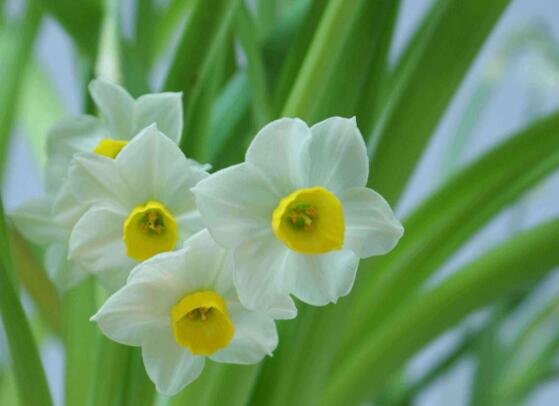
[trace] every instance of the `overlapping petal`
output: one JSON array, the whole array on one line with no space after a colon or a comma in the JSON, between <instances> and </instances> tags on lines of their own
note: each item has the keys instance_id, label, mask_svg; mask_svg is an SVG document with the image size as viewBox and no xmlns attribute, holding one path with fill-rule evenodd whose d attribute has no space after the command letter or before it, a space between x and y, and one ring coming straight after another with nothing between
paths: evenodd
<instances>
[{"instance_id":1,"label":"overlapping petal","mask_svg":"<svg viewBox=\"0 0 559 406\"><path fill-rule=\"evenodd\" d=\"M143 343L142 348L142 354L145 367L148 375L155 384L158 391L164 395L171 396L177 393L199 376L203 369L205 361L205 358L201 356L195 356L177 345L171 333L170 328L159 334L155 334Z\"/></svg>"},{"instance_id":2,"label":"overlapping petal","mask_svg":"<svg viewBox=\"0 0 559 406\"><path fill-rule=\"evenodd\" d=\"M93 273L111 273L115 277L110 280L115 284L107 287L113 290L121 286L126 280L129 271L136 263L126 255L126 249L122 236L123 218L122 214L109 209L96 207L89 210L82 216L72 231L69 244L69 259L77 262Z\"/></svg>"},{"instance_id":3,"label":"overlapping petal","mask_svg":"<svg viewBox=\"0 0 559 406\"><path fill-rule=\"evenodd\" d=\"M344 216L346 225L345 246L362 258L386 254L394 248L403 234L404 230L401 224L395 217L390 207L383 197L371 189L362 187L347 189L340 195L344 209Z\"/></svg>"},{"instance_id":4,"label":"overlapping petal","mask_svg":"<svg viewBox=\"0 0 559 406\"><path fill-rule=\"evenodd\" d=\"M307 186L322 186L335 193L339 193L348 188L359 186L366 186L369 168L366 145L354 119L349 119L338 117L331 117L311 127L312 136L308 144L308 151L310 162L307 182Z\"/></svg>"},{"instance_id":5,"label":"overlapping petal","mask_svg":"<svg viewBox=\"0 0 559 406\"><path fill-rule=\"evenodd\" d=\"M89 90L94 101L101 114L105 119L110 130L110 134L105 135L108 138L129 140L134 128L134 100L123 88L102 79L96 79L89 83Z\"/></svg>"},{"instance_id":6,"label":"overlapping petal","mask_svg":"<svg viewBox=\"0 0 559 406\"><path fill-rule=\"evenodd\" d=\"M277 347L278 341L278 337L274 321L265 312L249 311L240 304L229 304L228 309L229 315L235 327L235 330L233 338L227 347L210 356L210 359L220 362L240 364L251 364L259 362L267 355L271 355L272 351Z\"/></svg>"},{"instance_id":7,"label":"overlapping petal","mask_svg":"<svg viewBox=\"0 0 559 406\"><path fill-rule=\"evenodd\" d=\"M342 250L318 255L306 255L290 251L284 266L284 270L291 292L303 302L318 306L336 302L338 298L347 295L350 291L354 282L359 261L358 257L350 250Z\"/></svg>"},{"instance_id":8,"label":"overlapping petal","mask_svg":"<svg viewBox=\"0 0 559 406\"><path fill-rule=\"evenodd\" d=\"M239 164L217 172L210 177L202 181L193 189L198 207L213 238L225 247L234 247L246 240L261 238L272 234L270 223L273 211L282 196L277 193L265 176L256 168L250 164Z\"/></svg>"},{"instance_id":9,"label":"overlapping petal","mask_svg":"<svg viewBox=\"0 0 559 406\"><path fill-rule=\"evenodd\" d=\"M178 145L181 137L183 124L182 93L178 92L164 92L166 93L148 94L141 96L135 101L134 112L134 124L132 130L134 134L151 124L155 123L160 130Z\"/></svg>"},{"instance_id":10,"label":"overlapping petal","mask_svg":"<svg viewBox=\"0 0 559 406\"><path fill-rule=\"evenodd\" d=\"M270 123L260 130L251 143L246 154L246 161L260 169L269 180L275 191L283 197L287 195L297 188L305 187L309 169L309 158L306 143L311 138L311 131L305 123L299 119L283 118Z\"/></svg>"}]
</instances>

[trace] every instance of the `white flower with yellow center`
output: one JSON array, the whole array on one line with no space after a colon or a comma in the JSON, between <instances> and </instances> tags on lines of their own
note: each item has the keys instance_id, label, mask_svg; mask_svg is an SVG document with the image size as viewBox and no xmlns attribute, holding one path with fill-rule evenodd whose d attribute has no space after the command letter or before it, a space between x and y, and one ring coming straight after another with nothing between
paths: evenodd
<instances>
[{"instance_id":1,"label":"white flower with yellow center","mask_svg":"<svg viewBox=\"0 0 559 406\"><path fill-rule=\"evenodd\" d=\"M323 305L347 294L352 288L359 259L389 252L397 243L403 233L403 229L385 200L376 192L366 187L369 164L365 144L354 120L334 117L310 127L299 119L281 119L268 124L258 133L248 149L244 163L220 171L201 182L193 189L203 219L213 238L223 246L234 250L235 267L234 278L241 299L250 309L265 306L279 297L292 294L308 304Z\"/></svg>"},{"instance_id":2,"label":"white flower with yellow center","mask_svg":"<svg viewBox=\"0 0 559 406\"><path fill-rule=\"evenodd\" d=\"M95 79L89 85L89 90L100 114L99 118L88 115L67 118L53 127L49 134L47 142L47 154L46 179L48 191L58 191L65 179L70 162L74 154L78 152L94 152L101 155L113 158L118 154L122 147L144 128L155 123L161 131L176 143L180 141L183 123L181 93L163 93L147 94L134 99L121 87L101 79Z\"/></svg>"},{"instance_id":3,"label":"white flower with yellow center","mask_svg":"<svg viewBox=\"0 0 559 406\"><path fill-rule=\"evenodd\" d=\"M44 263L49 276L62 291L75 285L87 275L80 265L67 259L69 236L74 225L88 207L77 202L68 189L67 173L72 157L79 152L90 152L110 158L114 158L126 143L143 128L154 123L177 144L180 139L182 130L182 102L180 93L161 93L144 95L135 100L122 88L100 79L90 82L89 89L100 113L100 118L84 115L65 119L53 127L49 133L47 142L46 187L46 195L24 203L11 213L11 217L19 231L29 240L38 245L46 246Z\"/></svg>"},{"instance_id":4,"label":"white flower with yellow center","mask_svg":"<svg viewBox=\"0 0 559 406\"><path fill-rule=\"evenodd\" d=\"M208 174L186 158L177 145L152 125L143 130L124 147L114 159L88 153L75 155L69 170L68 177L69 187L78 203L89 207L73 227L69 245L69 258L89 271L97 274L108 288L117 288L123 285L130 270L138 263L160 253L175 250L187 238L203 228L193 195L190 189Z\"/></svg>"},{"instance_id":5,"label":"white flower with yellow center","mask_svg":"<svg viewBox=\"0 0 559 406\"><path fill-rule=\"evenodd\" d=\"M239 301L232 280L232 255L214 242L207 231L203 230L188 240L180 251L160 255L137 266L131 274L125 286L112 295L93 318L106 336L122 344L141 347L145 367L150 378L156 384L158 391L166 395L174 395L199 376L204 366L205 358L222 363L249 364L257 363L276 348L278 341L274 320L264 311L249 311Z\"/></svg>"}]
</instances>

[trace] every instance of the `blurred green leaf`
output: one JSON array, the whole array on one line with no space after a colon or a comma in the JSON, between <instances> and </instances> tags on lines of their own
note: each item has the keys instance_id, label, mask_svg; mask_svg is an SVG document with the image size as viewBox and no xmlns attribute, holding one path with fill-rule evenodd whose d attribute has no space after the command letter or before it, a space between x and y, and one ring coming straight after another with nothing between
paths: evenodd
<instances>
[{"instance_id":1,"label":"blurred green leaf","mask_svg":"<svg viewBox=\"0 0 559 406\"><path fill-rule=\"evenodd\" d=\"M9 142L10 134L15 116L19 98L21 94L21 87L23 80L23 74L41 21L42 14L39 8L32 2L26 7L22 21L13 21L8 25L1 27L0 46L2 50L3 58L0 68L0 81L3 85L0 89L0 182L6 160L5 158Z\"/></svg>"},{"instance_id":2,"label":"blurred green leaf","mask_svg":"<svg viewBox=\"0 0 559 406\"><path fill-rule=\"evenodd\" d=\"M62 102L58 93L53 84L41 65L36 60L27 65L26 73L22 89L23 91L18 108L18 124L21 125L25 135L29 141L30 146L39 165L44 165L46 158L45 150L46 136L49 129L67 113L66 109Z\"/></svg>"},{"instance_id":3,"label":"blurred green leaf","mask_svg":"<svg viewBox=\"0 0 559 406\"><path fill-rule=\"evenodd\" d=\"M10 239L13 259L17 274L22 284L33 300L37 307L38 312L49 325L53 332L60 336L62 333L63 322L62 311L62 304L55 287L50 280L44 269L36 260L28 244L13 227L10 231Z\"/></svg>"},{"instance_id":4,"label":"blurred green leaf","mask_svg":"<svg viewBox=\"0 0 559 406\"><path fill-rule=\"evenodd\" d=\"M293 116L300 117L306 120L310 120L318 107L325 90L327 82L334 69L334 63L342 52L353 23L359 13L363 9L364 1L358 0L347 2L340 0L331 0L327 5L321 17L320 22L309 47L304 60L282 112L282 116L292 117Z\"/></svg>"},{"instance_id":5,"label":"blurred green leaf","mask_svg":"<svg viewBox=\"0 0 559 406\"><path fill-rule=\"evenodd\" d=\"M102 15L102 0L82 0L78 1L72 0L32 0L31 3L35 2L41 5L46 11L52 15L75 41L82 53L89 57L92 60L96 57L97 47Z\"/></svg>"},{"instance_id":6,"label":"blurred green leaf","mask_svg":"<svg viewBox=\"0 0 559 406\"><path fill-rule=\"evenodd\" d=\"M262 127L270 121L272 117L266 80L259 39L256 35L257 29L255 19L250 13L245 4L241 3L237 17L235 26L238 37L247 59L248 71L250 85L253 114L255 118L255 123L258 128Z\"/></svg>"},{"instance_id":7,"label":"blurred green leaf","mask_svg":"<svg viewBox=\"0 0 559 406\"><path fill-rule=\"evenodd\" d=\"M95 325L88 320L96 312L95 291L95 282L93 277L89 277L78 286L66 292L63 297L64 311L64 334L63 338L65 349L65 404L69 406L74 405L85 405L89 390L98 390L92 385L95 374L96 357L95 346L99 333Z\"/></svg>"},{"instance_id":8,"label":"blurred green leaf","mask_svg":"<svg viewBox=\"0 0 559 406\"><path fill-rule=\"evenodd\" d=\"M357 115L358 110L358 125L363 133L367 133L374 119L376 106L388 67L387 55L392 37L392 33L400 1L369 1L364 4L355 19L331 76L325 85L324 95L314 118L318 121L334 115L347 117ZM361 93L365 93L360 99Z\"/></svg>"},{"instance_id":9,"label":"blurred green leaf","mask_svg":"<svg viewBox=\"0 0 559 406\"><path fill-rule=\"evenodd\" d=\"M13 282L12 262L10 252L10 247L3 209L3 205L0 200L0 312L10 352L13 369L20 397L25 404L29 405L46 406L52 404L47 383L37 348L34 341L32 334Z\"/></svg>"},{"instance_id":10,"label":"blurred green leaf","mask_svg":"<svg viewBox=\"0 0 559 406\"><path fill-rule=\"evenodd\" d=\"M355 403L378 391L388 377L412 355L430 341L472 312L490 303L497 298L543 276L559 263L559 250L554 249L559 243L559 220L554 220L523 233L485 254L448 278L444 282L420 295L393 314L383 327L381 332L374 331L364 335L347 356L333 371L332 376L320 401L320 405L337 405L343 403Z\"/></svg>"},{"instance_id":11,"label":"blurred green leaf","mask_svg":"<svg viewBox=\"0 0 559 406\"><path fill-rule=\"evenodd\" d=\"M228 1L220 0L211 3L200 1L196 2L189 18L164 86L166 90L183 92L183 99L185 115L183 136L181 142L181 148L190 156L201 161L206 161L208 154L208 148L207 141L210 123L209 117L218 82L213 75L219 74L219 68L224 65L217 62L224 53L224 47L227 43L227 37L239 4L239 0Z\"/></svg>"},{"instance_id":12,"label":"blurred green leaf","mask_svg":"<svg viewBox=\"0 0 559 406\"><path fill-rule=\"evenodd\" d=\"M371 137L370 147L373 152L371 160L371 175L369 185L381 193L391 205L396 203L423 151L475 57L510 0L497 0L490 2L482 0L473 0L465 2L461 0L442 0L448 3L430 28L427 39L418 43L421 48L417 51L413 51L413 56L405 70L402 78L393 89Z\"/></svg>"},{"instance_id":13,"label":"blurred green leaf","mask_svg":"<svg viewBox=\"0 0 559 406\"><path fill-rule=\"evenodd\" d=\"M343 348L348 348L367 330L374 329L390 316L393 311L412 298L419 287L434 272L466 241L501 210L559 166L559 113L556 113L521 131L472 163L426 199L404 222L405 234L395 251L387 256L366 260L361 268L359 284L351 316L350 332Z\"/></svg>"}]
</instances>

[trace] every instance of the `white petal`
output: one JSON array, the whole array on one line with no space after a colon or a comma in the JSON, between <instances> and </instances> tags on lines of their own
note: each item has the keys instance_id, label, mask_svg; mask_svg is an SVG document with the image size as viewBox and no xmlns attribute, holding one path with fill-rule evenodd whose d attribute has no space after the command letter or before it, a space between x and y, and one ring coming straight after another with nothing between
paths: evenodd
<instances>
[{"instance_id":1,"label":"white petal","mask_svg":"<svg viewBox=\"0 0 559 406\"><path fill-rule=\"evenodd\" d=\"M64 240L63 242L52 244L46 249L44 262L46 270L49 276L56 286L63 292L76 286L84 279L88 276L87 272L72 261L68 261L68 241Z\"/></svg>"},{"instance_id":2,"label":"white petal","mask_svg":"<svg viewBox=\"0 0 559 406\"><path fill-rule=\"evenodd\" d=\"M253 239L272 234L271 226L272 214L282 197L275 193L271 185L256 168L249 164L240 164L222 170L201 181L193 190L200 213L213 238L222 245L229 248L234 247L249 239Z\"/></svg>"},{"instance_id":3,"label":"white petal","mask_svg":"<svg viewBox=\"0 0 559 406\"><path fill-rule=\"evenodd\" d=\"M72 161L68 174L68 180L71 191L80 203L88 205L95 204L104 206L120 212L126 214L137 205L137 193L133 192L124 181L121 176L115 161L113 159L95 154L78 154Z\"/></svg>"},{"instance_id":4,"label":"white petal","mask_svg":"<svg viewBox=\"0 0 559 406\"><path fill-rule=\"evenodd\" d=\"M112 272L115 276L117 286L109 286L109 288L115 288L123 285L130 271L136 263L126 255L126 250L123 238L123 223L125 219L121 214L102 208L91 208L83 215L74 228L71 234L69 248L69 259L79 264L89 271L95 273Z\"/></svg>"},{"instance_id":5,"label":"white petal","mask_svg":"<svg viewBox=\"0 0 559 406\"><path fill-rule=\"evenodd\" d=\"M159 331L170 329L170 314L173 303L167 301L169 282L165 277L160 277L156 274L150 277L128 283L109 298L92 318L97 323L103 334L115 341L127 345L138 346L151 337L154 331Z\"/></svg>"},{"instance_id":6,"label":"white petal","mask_svg":"<svg viewBox=\"0 0 559 406\"><path fill-rule=\"evenodd\" d=\"M134 134L133 129L134 100L123 88L101 79L94 79L89 85L90 92L101 114L106 121L111 133L106 136L108 138L129 140Z\"/></svg>"},{"instance_id":7,"label":"white petal","mask_svg":"<svg viewBox=\"0 0 559 406\"><path fill-rule=\"evenodd\" d=\"M177 393L199 376L204 366L204 357L200 356L194 356L187 350L178 346L173 337L170 328L163 334L151 338L145 341L142 345L142 352L144 364L148 375L155 384L158 391L167 396L171 396Z\"/></svg>"},{"instance_id":8,"label":"white petal","mask_svg":"<svg viewBox=\"0 0 559 406\"><path fill-rule=\"evenodd\" d=\"M241 303L251 310L264 310L273 309L279 303L284 303L289 292L285 290L284 281L285 264L289 251L273 236L245 242L234 250L234 280Z\"/></svg>"},{"instance_id":9,"label":"white petal","mask_svg":"<svg viewBox=\"0 0 559 406\"><path fill-rule=\"evenodd\" d=\"M386 254L394 248L403 234L404 230L401 224L395 217L390 207L381 195L371 189L360 187L344 191L340 196L344 211L344 219L346 227L345 236L345 246L355 252L359 257L364 258L375 255Z\"/></svg>"},{"instance_id":10,"label":"white petal","mask_svg":"<svg viewBox=\"0 0 559 406\"><path fill-rule=\"evenodd\" d=\"M301 254L291 251L285 265L286 271L289 275L290 292L304 302L309 304L318 306L325 305L331 302L335 303L339 297L347 295L350 291L354 282L359 259L351 250L342 250L318 255L309 255Z\"/></svg>"},{"instance_id":11,"label":"white petal","mask_svg":"<svg viewBox=\"0 0 559 406\"><path fill-rule=\"evenodd\" d=\"M277 298L275 303L271 304L267 312L270 317L276 320L291 319L295 318L297 315L297 308L291 297L282 295Z\"/></svg>"},{"instance_id":12,"label":"white petal","mask_svg":"<svg viewBox=\"0 0 559 406\"><path fill-rule=\"evenodd\" d=\"M181 137L183 122L182 93L177 93L165 92L167 93L150 94L139 97L135 103L133 132L136 133L155 122L158 128L167 136L178 144Z\"/></svg>"},{"instance_id":13,"label":"white petal","mask_svg":"<svg viewBox=\"0 0 559 406\"><path fill-rule=\"evenodd\" d=\"M69 231L71 229L88 208L88 204L83 204L79 202L73 193L70 182L66 181L62 185L55 198L52 211L52 215L55 222L66 227Z\"/></svg>"},{"instance_id":14,"label":"white petal","mask_svg":"<svg viewBox=\"0 0 559 406\"><path fill-rule=\"evenodd\" d=\"M140 132L129 144L124 147L115 160L124 181L134 193L134 197L139 204L151 199L162 202L175 216L187 211L196 209L194 196L190 189L196 185L200 180L208 177L207 173L197 168L187 161L184 155L177 145L157 129L156 125L151 125Z\"/></svg>"},{"instance_id":15,"label":"white petal","mask_svg":"<svg viewBox=\"0 0 559 406\"><path fill-rule=\"evenodd\" d=\"M306 144L310 139L311 133L307 125L302 121L298 119L283 118L272 122L260 130L248 148L246 155L246 160L260 169L271 182L276 191L283 197L295 190L306 186L309 160Z\"/></svg>"},{"instance_id":16,"label":"white petal","mask_svg":"<svg viewBox=\"0 0 559 406\"><path fill-rule=\"evenodd\" d=\"M251 364L259 362L267 355L271 355L278 343L278 337L274 321L266 313L258 311L249 311L239 304L228 304L228 312L234 327L234 335L228 346L209 357L214 361L226 363L245 364Z\"/></svg>"},{"instance_id":17,"label":"white petal","mask_svg":"<svg viewBox=\"0 0 559 406\"><path fill-rule=\"evenodd\" d=\"M223 296L233 288L232 275L232 264L226 263L227 251L216 244L207 231L203 230L186 241L182 249L172 252L162 253L151 258L138 265L130 274L127 284L145 281L151 283L156 282L165 283L167 287L166 298L159 300L168 300L168 307L171 307L186 295L200 290L213 290Z\"/></svg>"},{"instance_id":18,"label":"white petal","mask_svg":"<svg viewBox=\"0 0 559 406\"><path fill-rule=\"evenodd\" d=\"M48 158L46 168L46 178L47 190L51 192L56 192L66 178L69 165L74 154L80 152L90 152L96 147L101 139L105 137L109 137L109 131L100 120L94 117L85 115L68 118L57 124L49 131L46 148Z\"/></svg>"},{"instance_id":19,"label":"white petal","mask_svg":"<svg viewBox=\"0 0 559 406\"><path fill-rule=\"evenodd\" d=\"M333 117L316 124L311 128L312 138L308 145L310 158L309 186L322 186L336 193L340 192L350 187L359 186L365 186L368 178L369 164L366 147L362 136L356 125L355 119L348 119L337 117Z\"/></svg>"},{"instance_id":20,"label":"white petal","mask_svg":"<svg viewBox=\"0 0 559 406\"><path fill-rule=\"evenodd\" d=\"M19 232L20 232L29 240L36 244L49 244L55 241L64 239L67 234L66 230L53 222L51 213L52 205L52 199L48 197L39 197L30 200L17 207L10 216Z\"/></svg>"},{"instance_id":21,"label":"white petal","mask_svg":"<svg viewBox=\"0 0 559 406\"><path fill-rule=\"evenodd\" d=\"M178 227L179 235L179 241L184 241L193 235L205 228L205 225L198 210L194 208L192 210L182 213L175 217Z\"/></svg>"}]
</instances>

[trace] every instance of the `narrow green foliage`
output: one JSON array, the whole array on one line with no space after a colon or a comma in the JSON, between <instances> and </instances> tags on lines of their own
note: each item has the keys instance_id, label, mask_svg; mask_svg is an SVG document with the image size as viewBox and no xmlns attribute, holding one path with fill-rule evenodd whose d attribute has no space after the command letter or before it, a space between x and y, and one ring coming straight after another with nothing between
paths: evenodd
<instances>
[{"instance_id":1,"label":"narrow green foliage","mask_svg":"<svg viewBox=\"0 0 559 406\"><path fill-rule=\"evenodd\" d=\"M326 83L326 89L316 114L316 121L335 115L349 117L357 114L357 103L359 102L358 126L364 134L368 134L375 115L376 106L388 67L387 57L393 29L400 1L367 1L363 6L353 22L349 33L330 78Z\"/></svg>"},{"instance_id":2,"label":"narrow green foliage","mask_svg":"<svg viewBox=\"0 0 559 406\"><path fill-rule=\"evenodd\" d=\"M184 133L181 142L181 148L190 156L202 161L207 159L208 151L207 141L209 130L211 109L218 81L215 75L219 76L224 60L219 57L223 55L232 23L239 4L239 0L228 1L221 0L210 3L202 1L196 1L179 44L177 52L166 80L164 88L171 91L182 91L185 115Z\"/></svg>"},{"instance_id":3,"label":"narrow green foliage","mask_svg":"<svg viewBox=\"0 0 559 406\"><path fill-rule=\"evenodd\" d=\"M392 204L396 203L432 134L457 89L482 45L508 4L511 0L497 0L489 3L483 0L474 0L466 2L459 0L450 0L427 33L427 39L418 43L421 48L417 51L413 51L413 56L405 70L404 76L394 88L374 130L371 141L373 152L371 162L371 171L370 186L380 193Z\"/></svg>"},{"instance_id":4,"label":"narrow green foliage","mask_svg":"<svg viewBox=\"0 0 559 406\"><path fill-rule=\"evenodd\" d=\"M334 369L332 377L320 401L322 405L333 405L357 402L377 392L386 381L387 377L398 368L412 355L435 337L461 320L473 311L482 307L504 294L513 291L526 283L539 279L559 264L559 251L551 248L559 245L559 220L555 220L525 232L491 251L468 265L448 278L438 286L425 292L396 312L383 327L383 334L378 334L374 331L364 336L348 357Z\"/></svg>"},{"instance_id":5,"label":"narrow green foliage","mask_svg":"<svg viewBox=\"0 0 559 406\"><path fill-rule=\"evenodd\" d=\"M283 116L295 116L312 121L326 88L326 84L334 68L332 61L336 60L341 53L347 37L351 29L352 24L364 4L362 0L348 2L341 0L332 0L328 4L322 16L318 27L295 82L282 112Z\"/></svg>"},{"instance_id":6,"label":"narrow green foliage","mask_svg":"<svg viewBox=\"0 0 559 406\"><path fill-rule=\"evenodd\" d=\"M141 348L133 348L128 361L127 374L127 380L124 385L123 405L144 406L148 406L152 405L155 397L155 386L148 377L143 362L142 357Z\"/></svg>"},{"instance_id":7,"label":"narrow green foliage","mask_svg":"<svg viewBox=\"0 0 559 406\"><path fill-rule=\"evenodd\" d=\"M269 103L269 97L266 80L260 45L259 39L256 35L257 30L254 18L250 13L244 2L239 8L235 28L247 60L249 77L250 82L252 106L256 127L260 128L270 121L271 117L271 109Z\"/></svg>"},{"instance_id":8,"label":"narrow green foliage","mask_svg":"<svg viewBox=\"0 0 559 406\"><path fill-rule=\"evenodd\" d=\"M9 143L9 138L18 103L23 77L22 73L25 69L42 17L42 12L38 6L31 2L26 8L22 20L18 22L11 22L9 28L5 27L2 33L3 40L7 41L3 51L4 55L2 58L2 76L1 80L3 85L0 89L0 185L2 181L1 175L6 161L5 157Z\"/></svg>"},{"instance_id":9,"label":"narrow green foliage","mask_svg":"<svg viewBox=\"0 0 559 406\"><path fill-rule=\"evenodd\" d=\"M44 9L53 16L74 40L81 52L85 55L92 61L95 59L102 15L102 0L84 0L80 1L70 0L35 0L30 3L38 2Z\"/></svg>"},{"instance_id":10,"label":"narrow green foliage","mask_svg":"<svg viewBox=\"0 0 559 406\"><path fill-rule=\"evenodd\" d=\"M501 210L559 166L559 112L522 131L487 153L455 176L417 208L404 222L406 233L399 245L391 255L364 262L361 268L360 292L351 315L351 329L344 348L349 348L358 337L362 336L363 331L375 329L396 309L411 298L424 281L431 275L466 241Z\"/></svg>"},{"instance_id":11,"label":"narrow green foliage","mask_svg":"<svg viewBox=\"0 0 559 406\"><path fill-rule=\"evenodd\" d=\"M96 310L95 293L95 280L91 277L79 285L65 293L63 298L64 310L64 329L63 340L65 347L65 371L64 375L65 402L67 406L85 404L90 390L95 390L90 386L96 376L93 367L96 362L95 344L99 338L99 333L95 325L89 320Z\"/></svg>"},{"instance_id":12,"label":"narrow green foliage","mask_svg":"<svg viewBox=\"0 0 559 406\"><path fill-rule=\"evenodd\" d=\"M10 230L11 249L17 274L23 286L29 294L36 305L38 311L55 334L62 335L63 324L62 304L55 287L48 277L42 265L36 260L27 243L19 233L14 229Z\"/></svg>"},{"instance_id":13,"label":"narrow green foliage","mask_svg":"<svg viewBox=\"0 0 559 406\"><path fill-rule=\"evenodd\" d=\"M12 265L9 242L2 203L0 201L0 311L10 351L15 378L20 398L24 404L32 406L47 406L52 404L48 387L37 349L31 331L14 285L13 275L11 271Z\"/></svg>"}]
</instances>

